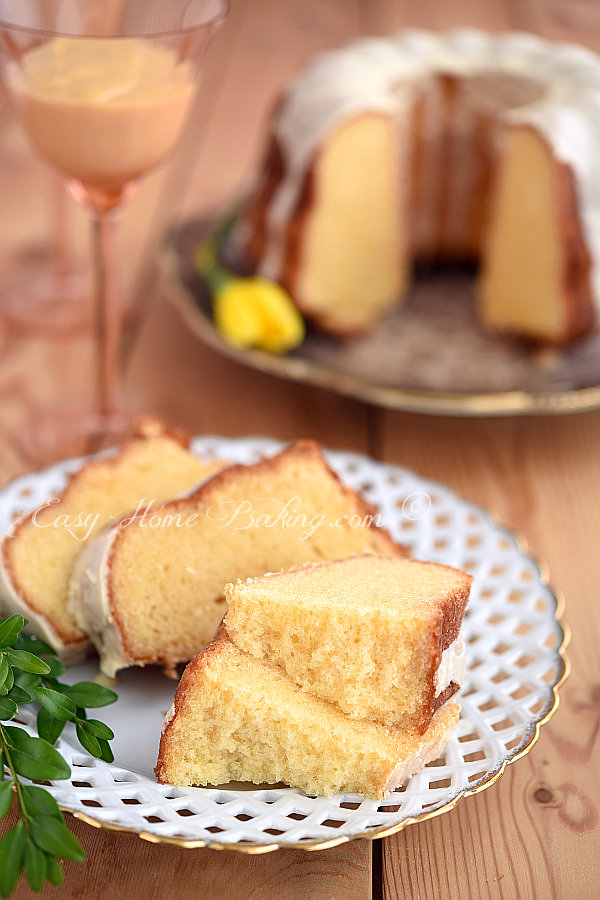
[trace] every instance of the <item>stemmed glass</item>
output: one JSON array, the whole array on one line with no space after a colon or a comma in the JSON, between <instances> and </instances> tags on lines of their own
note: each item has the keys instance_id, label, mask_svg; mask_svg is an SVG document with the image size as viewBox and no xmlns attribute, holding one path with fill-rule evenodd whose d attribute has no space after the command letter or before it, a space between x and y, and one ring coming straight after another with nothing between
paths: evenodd
<instances>
[{"instance_id":1,"label":"stemmed glass","mask_svg":"<svg viewBox=\"0 0 600 900\"><path fill-rule=\"evenodd\" d=\"M95 303L96 413L78 425L90 437L121 435L127 427L119 389L118 354L122 306L119 293L116 242L121 208L141 178L169 156L181 132L199 78L202 59L211 39L228 12L228 0L53 0L0 0L0 62L4 83L24 129L36 151L62 175L72 196L89 210L92 224L93 275Z\"/></svg>"}]
</instances>

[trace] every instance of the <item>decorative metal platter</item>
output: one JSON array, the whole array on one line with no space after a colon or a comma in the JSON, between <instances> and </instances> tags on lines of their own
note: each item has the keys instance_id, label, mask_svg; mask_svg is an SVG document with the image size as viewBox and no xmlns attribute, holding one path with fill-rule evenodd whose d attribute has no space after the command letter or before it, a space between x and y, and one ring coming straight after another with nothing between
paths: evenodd
<instances>
[{"instance_id":1,"label":"decorative metal platter","mask_svg":"<svg viewBox=\"0 0 600 900\"><path fill-rule=\"evenodd\" d=\"M170 705L176 684L156 669L125 671L118 681L119 702L103 711L103 717L115 732L113 764L104 763L84 753L67 729L57 744L73 770L70 780L53 782L49 788L63 809L98 827L134 832L146 840L192 847L227 848L254 854L282 848L323 849L354 839L383 837L453 808L460 799L492 785L510 763L527 753L537 740L540 728L558 707L558 689L568 672L565 649L569 637L560 621L562 605L548 584L547 573L531 558L515 536L494 522L482 509L463 500L443 486L398 467L377 462L355 453L332 451L326 455L340 477L376 505L393 536L409 546L415 556L465 568L476 576L464 626L468 673L467 682L458 698L462 708L460 723L443 754L385 800L376 801L345 793L329 798L315 797L281 785L234 784L207 788L174 788L156 783L153 773L163 716ZM7 529L15 517L61 491L68 476L82 464L74 458L15 480L0 493L0 528ZM281 447L270 439L195 438L192 449L199 455L249 464ZM66 676L74 682L97 674L95 660L69 669ZM27 726L34 720L22 717Z\"/></svg>"},{"instance_id":2,"label":"decorative metal platter","mask_svg":"<svg viewBox=\"0 0 600 900\"><path fill-rule=\"evenodd\" d=\"M293 381L309 383L380 406L424 413L467 416L577 412L600 407L600 329L564 348L538 348L523 340L487 334L476 320L474 300L474 273L467 268L420 271L404 304L382 320L369 334L349 340L339 340L310 332L301 347L281 357L258 350L236 348L224 341L213 325L209 293L194 269L194 252L209 226L204 221L186 223L164 246L160 262L162 280L166 296L179 311L188 328L206 344L237 362Z\"/></svg>"}]
</instances>

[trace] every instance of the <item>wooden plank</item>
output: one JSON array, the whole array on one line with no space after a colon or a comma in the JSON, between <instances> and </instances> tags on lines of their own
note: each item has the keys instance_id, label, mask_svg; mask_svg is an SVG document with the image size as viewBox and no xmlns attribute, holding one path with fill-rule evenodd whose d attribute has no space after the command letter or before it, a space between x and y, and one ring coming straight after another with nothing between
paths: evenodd
<instances>
[{"instance_id":1,"label":"wooden plank","mask_svg":"<svg viewBox=\"0 0 600 900\"><path fill-rule=\"evenodd\" d=\"M381 455L448 484L467 498L493 508L505 523L526 535L534 552L550 562L552 581L567 597L567 619L575 634L569 653L574 672L561 692L562 704L554 719L542 729L540 742L528 757L514 764L498 783L477 797L463 800L455 811L385 841L383 868L384 897L448 898L457 896L538 898L591 896L600 876L600 862L597 852L599 762L598 651L600 640L600 610L597 602L600 568L595 545L600 529L600 465L597 449L600 436L600 413L563 418L464 421L383 413Z\"/></svg>"},{"instance_id":2,"label":"wooden plank","mask_svg":"<svg viewBox=\"0 0 600 900\"><path fill-rule=\"evenodd\" d=\"M443 0L419 0L418 4L409 0L362 0L361 10L363 29L366 33L379 34L386 34L401 28L421 28L441 30L464 26L485 28L487 30L503 30L515 26L503 0L488 0L484 3L479 0L453 0L452 4Z\"/></svg>"},{"instance_id":3,"label":"wooden plank","mask_svg":"<svg viewBox=\"0 0 600 900\"><path fill-rule=\"evenodd\" d=\"M91 827L68 816L66 822L86 848L89 857L83 864L70 862L63 864L67 879L61 888L47 887L42 895L49 900L107 900L147 900L152 897L162 900L263 900L347 900L366 900L370 895L370 855L368 842L362 841L321 852L283 851L254 856L233 852L202 849L185 849L148 843L133 835L112 833ZM25 882L13 893L14 900L31 900L39 895L33 893Z\"/></svg>"},{"instance_id":4,"label":"wooden plank","mask_svg":"<svg viewBox=\"0 0 600 900\"><path fill-rule=\"evenodd\" d=\"M177 422L195 433L248 434L268 434L285 440L310 435L330 446L344 446L365 451L368 447L368 408L362 404L304 385L298 385L255 371L226 359L204 346L185 329L177 314L164 299L157 298L145 323L128 372L127 391L134 411L150 411L170 422Z\"/></svg>"}]
</instances>

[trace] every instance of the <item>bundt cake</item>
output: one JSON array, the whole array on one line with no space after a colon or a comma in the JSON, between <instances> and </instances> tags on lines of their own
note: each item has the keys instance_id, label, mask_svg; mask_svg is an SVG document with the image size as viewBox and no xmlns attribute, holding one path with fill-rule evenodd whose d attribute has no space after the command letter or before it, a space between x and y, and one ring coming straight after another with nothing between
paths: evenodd
<instances>
[{"instance_id":1,"label":"bundt cake","mask_svg":"<svg viewBox=\"0 0 600 900\"><path fill-rule=\"evenodd\" d=\"M349 718L333 705L302 690L279 669L236 648L222 627L215 641L187 666L176 693L174 703L165 719L156 769L158 780L175 786L221 784L234 780L271 784L281 782L317 795L330 795L339 791L353 792L374 798L383 798L442 752L458 720L459 707L451 700L438 710L423 737L408 733L399 728Z\"/></svg>"},{"instance_id":2,"label":"bundt cake","mask_svg":"<svg viewBox=\"0 0 600 900\"><path fill-rule=\"evenodd\" d=\"M406 31L387 38L367 38L319 57L304 70L281 99L272 118L266 164L229 240L254 273L282 282L303 314L319 328L340 336L364 331L405 296L414 263L421 260L476 260L479 266L477 313L484 326L541 342L563 343L593 329L600 292L600 164L597 148L600 137L600 57L575 45L550 43L526 32L493 35L466 29L445 33Z\"/></svg>"},{"instance_id":3,"label":"bundt cake","mask_svg":"<svg viewBox=\"0 0 600 900\"><path fill-rule=\"evenodd\" d=\"M459 689L465 678L464 647L460 630L473 578L460 570L431 563L365 554L337 561L308 565L282 573L265 575L225 586L228 611L224 621L230 639L242 650L259 659L279 665L297 685L335 705L352 718L374 720L424 734L436 710Z\"/></svg>"},{"instance_id":4,"label":"bundt cake","mask_svg":"<svg viewBox=\"0 0 600 900\"><path fill-rule=\"evenodd\" d=\"M0 568L0 607L3 614L21 613L29 622L28 629L42 637L67 659L77 659L87 643L87 636L77 624L67 605L68 583L72 565L80 549L112 519L143 505L159 502L190 490L223 464L208 464L189 453L185 439L178 433L170 433L154 421L146 420L140 425L138 434L114 455L88 461L73 475L61 496L52 498L20 519L2 540Z\"/></svg>"},{"instance_id":5,"label":"bundt cake","mask_svg":"<svg viewBox=\"0 0 600 900\"><path fill-rule=\"evenodd\" d=\"M334 559L370 550L387 555L405 555L404 549L394 543L386 531L376 525L376 515L355 491L341 484L314 443L300 440L275 456L251 466L235 465L221 470L188 496L111 525L83 549L73 569L70 591L72 610L80 628L89 634L100 655L102 671L111 676L126 666L159 663L171 674L176 663L189 660L213 638L226 609L223 586L231 581L308 562Z\"/></svg>"}]
</instances>

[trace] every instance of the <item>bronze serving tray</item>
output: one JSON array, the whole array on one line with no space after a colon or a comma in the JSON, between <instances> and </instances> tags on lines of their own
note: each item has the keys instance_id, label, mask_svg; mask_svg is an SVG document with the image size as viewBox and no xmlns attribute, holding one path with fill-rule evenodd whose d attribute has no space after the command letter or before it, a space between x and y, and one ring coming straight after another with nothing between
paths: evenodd
<instances>
[{"instance_id":1,"label":"bronze serving tray","mask_svg":"<svg viewBox=\"0 0 600 900\"><path fill-rule=\"evenodd\" d=\"M347 340L335 339L310 331L303 345L285 356L275 356L256 349L238 349L228 344L215 329L212 319L210 295L194 268L194 252L210 227L206 220L186 223L167 239L160 257L161 276L167 298L176 306L189 329L214 350L250 367L293 381L308 383L383 407L432 414L465 416L567 413L600 408L600 329L564 348L540 348L524 340L487 334L475 318L474 272L467 267L420 270L403 305L380 321L367 335Z\"/></svg>"}]
</instances>

